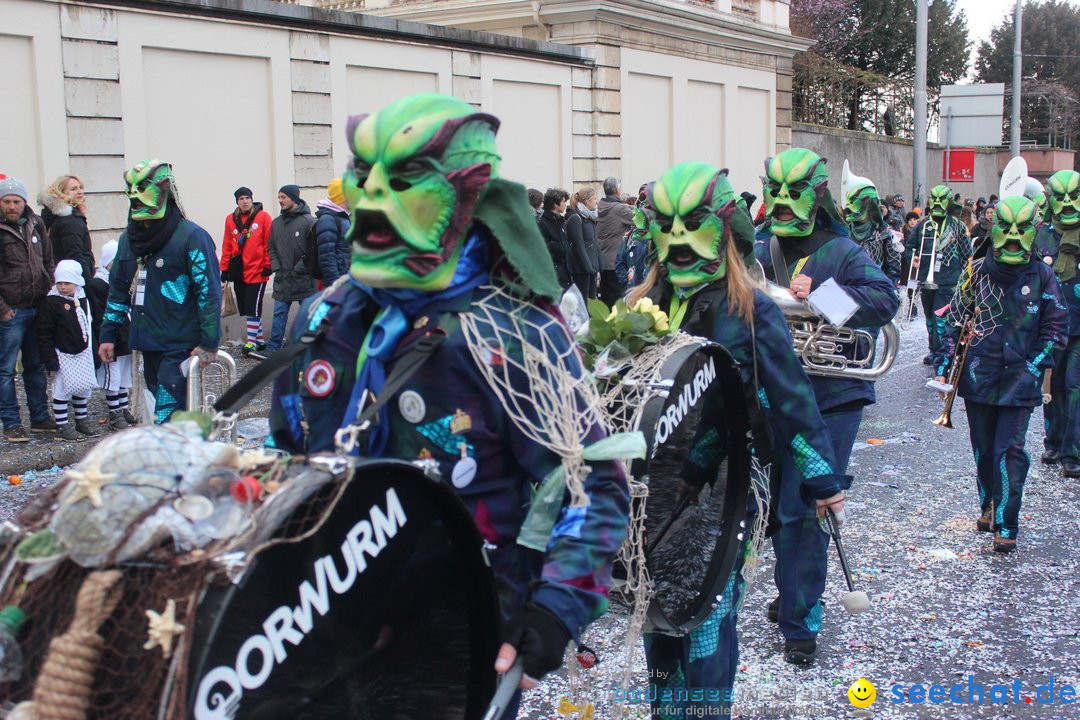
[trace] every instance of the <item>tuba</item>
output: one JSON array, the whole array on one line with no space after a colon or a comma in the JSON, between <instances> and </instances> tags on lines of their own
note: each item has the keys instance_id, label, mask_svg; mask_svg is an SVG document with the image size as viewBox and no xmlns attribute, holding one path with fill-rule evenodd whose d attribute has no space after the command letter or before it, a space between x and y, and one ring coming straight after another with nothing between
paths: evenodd
<instances>
[{"instance_id":1,"label":"tuba","mask_svg":"<svg viewBox=\"0 0 1080 720\"><path fill-rule=\"evenodd\" d=\"M882 327L883 349L877 353L876 339L869 331L830 324L805 302L795 299L787 289L768 281L764 291L779 307L785 318L793 341L794 351L802 363L807 374L828 377L875 381L884 375L894 363L899 347L899 332L893 320ZM855 347L855 358L846 357L843 352L850 347ZM868 348L865 353L859 354L862 347Z\"/></svg>"},{"instance_id":2,"label":"tuba","mask_svg":"<svg viewBox=\"0 0 1080 720\"><path fill-rule=\"evenodd\" d=\"M194 362L187 381L187 406L189 410L204 412L214 416L216 412L214 405L217 401L235 381L236 365L232 357L226 352L218 350L216 360L204 367L200 367ZM231 439L235 444L237 433L234 422L231 429Z\"/></svg>"}]
</instances>

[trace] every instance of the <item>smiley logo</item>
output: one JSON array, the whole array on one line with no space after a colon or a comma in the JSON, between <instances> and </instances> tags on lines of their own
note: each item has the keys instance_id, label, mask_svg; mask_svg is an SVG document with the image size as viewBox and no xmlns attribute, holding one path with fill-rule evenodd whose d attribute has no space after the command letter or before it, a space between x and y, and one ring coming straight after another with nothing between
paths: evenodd
<instances>
[{"instance_id":1,"label":"smiley logo","mask_svg":"<svg viewBox=\"0 0 1080 720\"><path fill-rule=\"evenodd\" d=\"M849 687L848 693L848 697L853 706L862 709L866 708L873 704L876 698L876 689L874 685L865 679L860 678Z\"/></svg>"}]
</instances>

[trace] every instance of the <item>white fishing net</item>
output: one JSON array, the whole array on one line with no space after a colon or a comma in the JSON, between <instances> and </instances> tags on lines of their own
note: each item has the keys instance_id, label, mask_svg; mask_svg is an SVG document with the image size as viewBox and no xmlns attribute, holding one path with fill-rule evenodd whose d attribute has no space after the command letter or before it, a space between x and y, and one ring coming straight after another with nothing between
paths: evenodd
<instances>
[{"instance_id":1,"label":"white fishing net","mask_svg":"<svg viewBox=\"0 0 1080 720\"><path fill-rule=\"evenodd\" d=\"M961 327L971 324L970 335L970 345L974 346L999 327L1003 311L1002 304L1003 292L1000 286L991 279L989 275L981 271L983 259L971 262L958 283L945 317L948 324L952 326Z\"/></svg>"}]
</instances>

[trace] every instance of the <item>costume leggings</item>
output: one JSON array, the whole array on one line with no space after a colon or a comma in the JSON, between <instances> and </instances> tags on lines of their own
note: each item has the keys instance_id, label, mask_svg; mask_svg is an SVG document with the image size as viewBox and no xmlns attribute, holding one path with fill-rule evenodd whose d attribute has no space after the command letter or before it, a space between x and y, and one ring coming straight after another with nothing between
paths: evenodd
<instances>
[{"instance_id":1,"label":"costume leggings","mask_svg":"<svg viewBox=\"0 0 1080 720\"><path fill-rule=\"evenodd\" d=\"M690 711L706 708L716 710L715 716L724 717L724 708L730 708L738 659L737 624L739 607L746 586L741 574L746 552L741 552L716 609L700 627L681 637L645 632L644 645L650 678L649 691L637 697L615 688L613 700L626 699L628 710L636 711L635 703L650 702L654 718L669 720L697 717Z\"/></svg>"},{"instance_id":2,"label":"costume leggings","mask_svg":"<svg viewBox=\"0 0 1080 720\"><path fill-rule=\"evenodd\" d=\"M1080 334L1069 337L1068 342L1056 361L1051 378L1051 402L1044 407L1045 429L1046 433L1044 443L1046 449L1059 451L1063 459L1080 463Z\"/></svg>"},{"instance_id":3,"label":"costume leggings","mask_svg":"<svg viewBox=\"0 0 1080 720\"><path fill-rule=\"evenodd\" d=\"M1016 538L1024 484L1031 462L1024 449L1026 433L1033 408L988 405L965 400L971 441L977 469L977 486L981 511L985 512L992 505L994 509L993 520L994 529L1006 538Z\"/></svg>"},{"instance_id":4,"label":"costume leggings","mask_svg":"<svg viewBox=\"0 0 1080 720\"><path fill-rule=\"evenodd\" d=\"M934 313L951 302L954 290L952 286L933 289L922 288L921 293L922 307L928 333L928 344L930 353L939 356L947 354L949 346L948 340L949 330L945 317L939 317Z\"/></svg>"},{"instance_id":5,"label":"costume leggings","mask_svg":"<svg viewBox=\"0 0 1080 720\"><path fill-rule=\"evenodd\" d=\"M780 526L772 538L777 561L774 576L779 593L779 623L782 634L788 640L804 640L816 638L823 619L823 610L820 599L825 587L829 538L816 516L816 504L803 498L800 487L802 478L795 466L790 452L784 452L782 463L783 478L777 514ZM837 465L835 473L846 474L850 454L861 421L862 413L860 409L826 413L822 416L834 448ZM798 478L796 482L787 482L790 477Z\"/></svg>"},{"instance_id":6,"label":"costume leggings","mask_svg":"<svg viewBox=\"0 0 1080 720\"><path fill-rule=\"evenodd\" d=\"M182 410L186 408L187 397L186 388L187 381L182 372L180 366L190 355L190 350L171 350L167 351L143 351L143 358L146 387L155 399L155 424L165 423L175 410Z\"/></svg>"}]
</instances>

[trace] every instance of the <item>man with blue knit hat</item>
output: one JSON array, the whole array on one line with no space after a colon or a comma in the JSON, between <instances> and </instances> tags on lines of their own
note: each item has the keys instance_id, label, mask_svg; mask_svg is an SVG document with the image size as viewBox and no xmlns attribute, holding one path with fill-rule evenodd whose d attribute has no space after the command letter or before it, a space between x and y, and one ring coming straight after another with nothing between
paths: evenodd
<instances>
[{"instance_id":1,"label":"man with blue knit hat","mask_svg":"<svg viewBox=\"0 0 1080 720\"><path fill-rule=\"evenodd\" d=\"M300 303L316 291L315 282L307 268L304 253L309 230L316 220L305 201L300 196L299 186L289 183L279 189L278 200L282 212L272 223L268 247L272 273L274 277L273 297L275 302L271 336L267 348L271 352L280 349L284 342L289 314L293 303Z\"/></svg>"},{"instance_id":2,"label":"man with blue knit hat","mask_svg":"<svg viewBox=\"0 0 1080 720\"><path fill-rule=\"evenodd\" d=\"M54 262L44 223L31 208L25 184L13 177L4 177L0 182L0 262L5 270L0 275L0 420L3 424L5 439L10 442L28 442L29 436L22 425L15 388L16 360L21 350L23 372L32 432L47 432L56 430L56 426L49 416L46 389L45 369L39 355L36 336L36 320L39 306L53 285Z\"/></svg>"}]
</instances>

